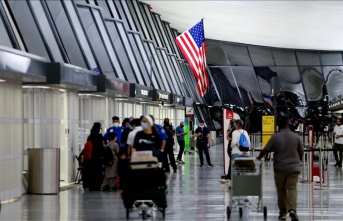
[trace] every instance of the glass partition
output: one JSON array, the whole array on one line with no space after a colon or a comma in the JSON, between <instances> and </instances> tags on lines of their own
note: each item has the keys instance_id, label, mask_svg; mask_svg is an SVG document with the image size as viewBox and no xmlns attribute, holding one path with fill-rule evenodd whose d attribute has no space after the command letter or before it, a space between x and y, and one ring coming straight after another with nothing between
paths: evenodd
<instances>
[{"instance_id":1,"label":"glass partition","mask_svg":"<svg viewBox=\"0 0 343 221\"><path fill-rule=\"evenodd\" d=\"M223 42L222 46L226 53L226 54L231 66L250 66L252 65L250 57L246 46L240 45L230 44Z\"/></svg>"},{"instance_id":2,"label":"glass partition","mask_svg":"<svg viewBox=\"0 0 343 221\"><path fill-rule=\"evenodd\" d=\"M316 101L321 100L321 99L324 94L323 95L325 84L324 77L322 72L322 68L319 66L313 66L309 67L300 67L301 71L303 83L306 94L308 101Z\"/></svg>"},{"instance_id":3,"label":"glass partition","mask_svg":"<svg viewBox=\"0 0 343 221\"><path fill-rule=\"evenodd\" d=\"M13 46L10 36L8 32L8 28L6 27L4 22L4 18L1 12L2 12L1 8L0 9L0 30L3 30L0 33L0 45L1 45L13 48ZM1 7L1 3L0 2L0 7Z\"/></svg>"}]
</instances>

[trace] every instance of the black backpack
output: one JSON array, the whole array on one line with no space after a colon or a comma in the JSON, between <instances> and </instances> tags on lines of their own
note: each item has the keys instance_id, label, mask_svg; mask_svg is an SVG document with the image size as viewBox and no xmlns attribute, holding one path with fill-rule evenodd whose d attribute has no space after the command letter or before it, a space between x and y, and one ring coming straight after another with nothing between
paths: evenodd
<instances>
[{"instance_id":1,"label":"black backpack","mask_svg":"<svg viewBox=\"0 0 343 221\"><path fill-rule=\"evenodd\" d=\"M110 147L105 147L104 151L103 152L103 162L105 166L111 166L113 164L114 156L112 151Z\"/></svg>"}]
</instances>

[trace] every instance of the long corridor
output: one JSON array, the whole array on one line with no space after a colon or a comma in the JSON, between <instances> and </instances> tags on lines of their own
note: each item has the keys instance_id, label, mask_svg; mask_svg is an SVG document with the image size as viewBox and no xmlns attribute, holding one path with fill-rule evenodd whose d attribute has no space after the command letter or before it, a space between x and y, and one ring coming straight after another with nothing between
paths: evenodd
<instances>
[{"instance_id":1,"label":"long corridor","mask_svg":"<svg viewBox=\"0 0 343 221\"><path fill-rule=\"evenodd\" d=\"M193 155L186 155L185 159L186 164L179 167L178 172L169 176L168 206L165 220L227 220L225 211L228 204L229 194L229 188L218 181L223 170L222 155L222 146L218 145L210 150L214 168L199 168L198 157ZM126 220L124 207L119 192L84 192L81 186L63 191L58 195L25 195L16 201L2 205L0 216L0 220L99 220L103 221L108 220ZM299 204L298 208L299 220L303 221L322 220L341 221L343 216L343 183L341 182L343 178L342 170L332 169L331 176L331 185L329 189L320 191L317 187L311 184L298 184L299 196ZM271 165L266 164L264 187L264 203L268 208L268 220L277 220L278 214L277 202ZM230 220L244 220L248 221L263 220L263 214L253 212L243 209L243 218L239 218L238 212L233 212ZM141 216L136 211L131 214L131 220L140 220ZM162 214L155 211L153 220L162 220Z\"/></svg>"}]
</instances>

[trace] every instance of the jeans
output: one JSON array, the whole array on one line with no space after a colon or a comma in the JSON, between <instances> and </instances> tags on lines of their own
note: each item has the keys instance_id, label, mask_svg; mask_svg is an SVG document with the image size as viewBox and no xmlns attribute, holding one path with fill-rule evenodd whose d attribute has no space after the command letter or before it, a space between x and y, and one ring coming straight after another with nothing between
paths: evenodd
<instances>
[{"instance_id":1,"label":"jeans","mask_svg":"<svg viewBox=\"0 0 343 221\"><path fill-rule=\"evenodd\" d=\"M297 188L298 178L300 173L298 172L275 172L274 175L275 182L277 190L278 200L278 205L280 212L280 216L285 216L289 210L293 210L296 211L297 205Z\"/></svg>"},{"instance_id":2,"label":"jeans","mask_svg":"<svg viewBox=\"0 0 343 221\"><path fill-rule=\"evenodd\" d=\"M177 160L181 160L180 161L182 160L182 156L184 151L185 145L185 141L183 140L179 140L178 143L180 147L179 154L178 152Z\"/></svg>"},{"instance_id":3,"label":"jeans","mask_svg":"<svg viewBox=\"0 0 343 221\"><path fill-rule=\"evenodd\" d=\"M337 164L342 164L343 150L343 144L339 144L335 143L333 149L335 150L333 151L335 159ZM338 154L339 152L339 156Z\"/></svg>"},{"instance_id":4,"label":"jeans","mask_svg":"<svg viewBox=\"0 0 343 221\"><path fill-rule=\"evenodd\" d=\"M230 159L229 163L228 172L225 177L226 180L231 180L231 162L232 156L231 152L232 153L231 143L230 141L228 147L227 152L228 154Z\"/></svg>"},{"instance_id":5,"label":"jeans","mask_svg":"<svg viewBox=\"0 0 343 221\"><path fill-rule=\"evenodd\" d=\"M206 158L208 166L209 165L211 165L211 163L208 149L210 149L207 146L207 142L197 142L198 151L199 153L200 163L201 165L205 164L203 162L203 153L205 153Z\"/></svg>"}]
</instances>

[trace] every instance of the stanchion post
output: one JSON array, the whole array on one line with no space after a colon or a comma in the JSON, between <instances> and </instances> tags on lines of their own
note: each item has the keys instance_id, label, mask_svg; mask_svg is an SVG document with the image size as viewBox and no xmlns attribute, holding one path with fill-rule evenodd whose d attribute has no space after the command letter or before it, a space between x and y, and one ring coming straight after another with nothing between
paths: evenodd
<instances>
[{"instance_id":1,"label":"stanchion post","mask_svg":"<svg viewBox=\"0 0 343 221\"><path fill-rule=\"evenodd\" d=\"M306 179L305 174L305 154L303 154L302 159L302 168L303 180L305 180Z\"/></svg>"},{"instance_id":2,"label":"stanchion post","mask_svg":"<svg viewBox=\"0 0 343 221\"><path fill-rule=\"evenodd\" d=\"M320 190L324 189L323 188L323 167L322 169L323 165L322 158L323 158L322 149L322 147L319 147L319 161L320 159L319 166L320 167L319 170L320 175L319 173L320 183Z\"/></svg>"}]
</instances>

